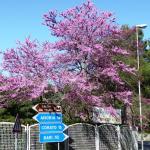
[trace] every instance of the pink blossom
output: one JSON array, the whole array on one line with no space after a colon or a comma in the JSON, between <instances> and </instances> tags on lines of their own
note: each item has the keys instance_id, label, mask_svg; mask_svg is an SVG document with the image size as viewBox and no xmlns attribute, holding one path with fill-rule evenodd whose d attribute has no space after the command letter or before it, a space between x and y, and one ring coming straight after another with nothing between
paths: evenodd
<instances>
[{"instance_id":1,"label":"pink blossom","mask_svg":"<svg viewBox=\"0 0 150 150\"><path fill-rule=\"evenodd\" d=\"M33 99L42 95L50 83L55 91L62 90L67 86L69 89L63 98L65 100L73 102L79 100L83 101L91 106L101 106L112 105L113 99L117 100L130 105L132 93L124 83L119 74L120 70L134 75L135 70L122 62L119 62L113 58L121 55L125 57L128 55L128 51L112 45L113 41L119 39L121 31L114 19L115 18L111 12L102 11L97 9L91 1L88 1L80 6L75 7L60 13L56 11L50 11L44 15L45 25L49 28L52 35L59 39L54 43L44 42L46 43L40 44L37 40L31 41L29 37L23 42L18 42L17 48L13 49L9 49L4 53L4 57L2 69L9 73L9 77L5 77L1 76L0 79L1 84L0 89L2 93L6 93L0 101L1 106L8 102L9 98L20 101ZM110 108L112 112L113 112L111 107Z\"/></svg>"}]
</instances>

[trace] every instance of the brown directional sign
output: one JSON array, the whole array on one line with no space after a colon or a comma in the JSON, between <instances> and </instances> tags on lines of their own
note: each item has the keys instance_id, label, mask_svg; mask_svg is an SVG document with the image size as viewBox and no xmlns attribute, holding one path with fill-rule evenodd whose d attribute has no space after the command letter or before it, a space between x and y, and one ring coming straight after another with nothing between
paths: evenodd
<instances>
[{"instance_id":1,"label":"brown directional sign","mask_svg":"<svg viewBox=\"0 0 150 150\"><path fill-rule=\"evenodd\" d=\"M31 108L38 112L62 112L61 106L55 105L57 104L47 103L40 103L36 105Z\"/></svg>"}]
</instances>

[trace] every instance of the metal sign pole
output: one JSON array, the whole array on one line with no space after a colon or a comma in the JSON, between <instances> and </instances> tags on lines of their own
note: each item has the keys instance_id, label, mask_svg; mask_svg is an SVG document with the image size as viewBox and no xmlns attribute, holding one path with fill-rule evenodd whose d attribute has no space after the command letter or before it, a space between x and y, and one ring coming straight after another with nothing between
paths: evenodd
<instances>
[{"instance_id":1,"label":"metal sign pole","mask_svg":"<svg viewBox=\"0 0 150 150\"><path fill-rule=\"evenodd\" d=\"M42 150L44 150L43 147L43 143L42 146Z\"/></svg>"},{"instance_id":2,"label":"metal sign pole","mask_svg":"<svg viewBox=\"0 0 150 150\"><path fill-rule=\"evenodd\" d=\"M60 150L60 143L58 141L58 150Z\"/></svg>"}]
</instances>

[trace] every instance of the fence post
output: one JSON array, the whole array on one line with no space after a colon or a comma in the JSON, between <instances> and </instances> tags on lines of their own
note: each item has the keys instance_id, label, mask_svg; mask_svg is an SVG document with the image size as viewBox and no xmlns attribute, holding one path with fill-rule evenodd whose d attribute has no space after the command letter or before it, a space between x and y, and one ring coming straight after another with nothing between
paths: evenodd
<instances>
[{"instance_id":1,"label":"fence post","mask_svg":"<svg viewBox=\"0 0 150 150\"><path fill-rule=\"evenodd\" d=\"M28 128L28 138L27 136L28 142L28 150L30 150L30 143L31 145L30 141L30 137L31 139L30 135L30 131L31 129L29 125Z\"/></svg>"},{"instance_id":2,"label":"fence post","mask_svg":"<svg viewBox=\"0 0 150 150\"><path fill-rule=\"evenodd\" d=\"M17 150L17 144L18 146L17 142L18 144L18 138L17 140L18 136L17 134L19 133L15 133L15 150Z\"/></svg>"},{"instance_id":3,"label":"fence post","mask_svg":"<svg viewBox=\"0 0 150 150\"><path fill-rule=\"evenodd\" d=\"M99 150L99 132L97 124L95 127L95 142L96 150Z\"/></svg>"},{"instance_id":4,"label":"fence post","mask_svg":"<svg viewBox=\"0 0 150 150\"><path fill-rule=\"evenodd\" d=\"M121 145L120 141L121 137L120 126L118 124L117 129L118 141L118 150L121 150Z\"/></svg>"},{"instance_id":5,"label":"fence post","mask_svg":"<svg viewBox=\"0 0 150 150\"><path fill-rule=\"evenodd\" d=\"M29 124L27 124L26 129L26 136L27 146L27 150L29 150Z\"/></svg>"}]
</instances>

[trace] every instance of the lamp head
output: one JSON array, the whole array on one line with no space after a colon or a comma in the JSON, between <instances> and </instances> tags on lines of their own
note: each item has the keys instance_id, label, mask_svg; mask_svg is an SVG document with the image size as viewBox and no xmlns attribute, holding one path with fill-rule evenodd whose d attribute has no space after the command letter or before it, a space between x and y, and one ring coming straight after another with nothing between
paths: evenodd
<instances>
[{"instance_id":1,"label":"lamp head","mask_svg":"<svg viewBox=\"0 0 150 150\"><path fill-rule=\"evenodd\" d=\"M144 49L149 50L150 50L149 40L147 40L146 44L146 48Z\"/></svg>"},{"instance_id":2,"label":"lamp head","mask_svg":"<svg viewBox=\"0 0 150 150\"><path fill-rule=\"evenodd\" d=\"M139 28L143 29L147 27L147 24L140 24L135 26L137 27L135 28Z\"/></svg>"}]
</instances>

